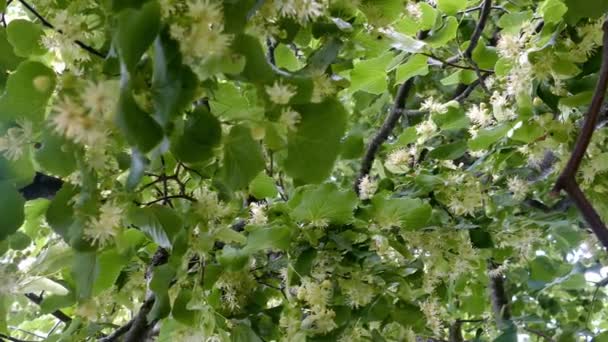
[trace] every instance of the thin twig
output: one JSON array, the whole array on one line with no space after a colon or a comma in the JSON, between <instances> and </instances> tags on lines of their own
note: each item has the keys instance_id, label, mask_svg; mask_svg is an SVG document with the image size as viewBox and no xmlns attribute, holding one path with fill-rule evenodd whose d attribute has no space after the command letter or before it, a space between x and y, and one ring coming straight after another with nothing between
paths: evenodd
<instances>
[{"instance_id":1,"label":"thin twig","mask_svg":"<svg viewBox=\"0 0 608 342\"><path fill-rule=\"evenodd\" d=\"M9 341L16 342L34 342L36 341L31 341L23 340L12 337L11 336L0 333L0 342L3 339L5 339Z\"/></svg>"},{"instance_id":2,"label":"thin twig","mask_svg":"<svg viewBox=\"0 0 608 342\"><path fill-rule=\"evenodd\" d=\"M465 13L469 13L481 10L483 8L483 4L479 6L473 7L459 12L460 14ZM493 10L498 10L506 13L510 13L511 12L502 6L495 5L490 8Z\"/></svg>"},{"instance_id":3,"label":"thin twig","mask_svg":"<svg viewBox=\"0 0 608 342\"><path fill-rule=\"evenodd\" d=\"M359 195L359 184L363 178L369 174L377 153L382 144L386 141L398 122L404 111L407 98L413 85L414 78L411 78L399 87L392 110L377 133L373 138L369 144L366 152L361 164L360 172L355 182L354 187L355 192Z\"/></svg>"},{"instance_id":4,"label":"thin twig","mask_svg":"<svg viewBox=\"0 0 608 342\"><path fill-rule=\"evenodd\" d=\"M67 324L71 323L72 320L73 319L61 311L60 310L56 310L51 313L51 314L59 320ZM42 297L37 295L33 293L26 293L25 296L26 297L31 301L38 305L42 303L43 299Z\"/></svg>"},{"instance_id":5,"label":"thin twig","mask_svg":"<svg viewBox=\"0 0 608 342\"><path fill-rule=\"evenodd\" d=\"M63 34L63 31L54 27L54 26L39 13L36 10L36 9L29 4L24 0L18 0L22 5L41 21L43 25L58 32L58 33ZM75 40L74 43L86 51L103 59L107 56L106 55L90 46L79 40Z\"/></svg>"},{"instance_id":6,"label":"thin twig","mask_svg":"<svg viewBox=\"0 0 608 342\"><path fill-rule=\"evenodd\" d=\"M583 158L592 138L602 107L605 98L605 94L608 87L608 20L603 25L604 36L603 59L600 71L600 76L593 96L591 105L587 114L580 134L576 142L575 147L567 164L562 172L559 176L553 189L556 194L563 189L568 193L581 212L591 229L604 246L608 249L608 230L597 212L581 190L576 181L576 176Z\"/></svg>"},{"instance_id":7,"label":"thin twig","mask_svg":"<svg viewBox=\"0 0 608 342\"><path fill-rule=\"evenodd\" d=\"M428 53L420 53L420 54L428 57L442 64L443 65L445 65L465 70L470 70L475 71L477 70L473 67L469 66L465 66L457 64L449 60L442 59L432 54ZM494 74L494 70L485 69L477 69L481 72Z\"/></svg>"},{"instance_id":8,"label":"thin twig","mask_svg":"<svg viewBox=\"0 0 608 342\"><path fill-rule=\"evenodd\" d=\"M163 202L170 199L175 199L180 198L185 199L192 202L197 202L197 201L194 197L184 194L179 194L177 195L163 196L152 201L144 203L141 205L148 206L159 202Z\"/></svg>"},{"instance_id":9,"label":"thin twig","mask_svg":"<svg viewBox=\"0 0 608 342\"><path fill-rule=\"evenodd\" d=\"M543 338L548 342L554 342L554 340L551 336L546 333L542 331L526 327L524 327L524 330L530 333L534 334Z\"/></svg>"},{"instance_id":10,"label":"thin twig","mask_svg":"<svg viewBox=\"0 0 608 342\"><path fill-rule=\"evenodd\" d=\"M482 74L481 77L476 80L468 86L460 93L455 95L452 99L460 103L464 102L473 92L476 88L478 86L482 84L483 80L484 80L490 75L486 74Z\"/></svg>"}]
</instances>

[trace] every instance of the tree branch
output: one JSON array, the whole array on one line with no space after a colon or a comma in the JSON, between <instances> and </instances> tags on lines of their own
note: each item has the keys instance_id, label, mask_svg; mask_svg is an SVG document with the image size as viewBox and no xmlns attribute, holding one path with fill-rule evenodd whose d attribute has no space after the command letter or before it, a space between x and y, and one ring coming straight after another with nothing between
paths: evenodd
<instances>
[{"instance_id":1,"label":"tree branch","mask_svg":"<svg viewBox=\"0 0 608 342\"><path fill-rule=\"evenodd\" d=\"M567 164L562 172L559 176L553 189L557 194L560 190L565 190L570 196L575 203L590 226L593 232L606 248L608 248L608 230L597 212L581 190L576 181L576 176L583 158L592 138L597 123L608 86L608 20L603 25L604 34L603 59L600 71L600 76L593 96L591 105L587 114L580 134L576 142L575 147Z\"/></svg>"},{"instance_id":2,"label":"tree branch","mask_svg":"<svg viewBox=\"0 0 608 342\"><path fill-rule=\"evenodd\" d=\"M489 273L489 285L490 297L495 319L499 328L502 328L506 326L506 322L511 319L511 315L508 296L505 289L504 279L503 275L493 276ZM488 271L495 270L499 266L490 260L488 262Z\"/></svg>"},{"instance_id":3,"label":"tree branch","mask_svg":"<svg viewBox=\"0 0 608 342\"><path fill-rule=\"evenodd\" d=\"M72 318L67 315L61 311L60 310L56 310L51 313L55 318L56 318L67 325L71 324ZM26 293L25 296L26 297L31 301L38 305L42 303L43 299L42 297L37 295L33 293Z\"/></svg>"},{"instance_id":4,"label":"tree branch","mask_svg":"<svg viewBox=\"0 0 608 342\"><path fill-rule=\"evenodd\" d=\"M414 78L411 78L399 87L392 110L377 133L369 144L361 165L360 171L354 185L354 189L357 194L359 193L359 183L365 176L369 174L377 153L382 144L386 141L396 125L405 108L406 100L413 85Z\"/></svg>"},{"instance_id":5,"label":"tree branch","mask_svg":"<svg viewBox=\"0 0 608 342\"><path fill-rule=\"evenodd\" d=\"M114 332L98 341L109 342L117 341L121 336L125 335L123 342L136 342L143 341L143 338L150 330L154 326L155 322L148 322L147 317L153 306L155 301L155 295L150 293L147 297L136 316L128 322L114 331ZM146 278L148 279L152 277L152 268L168 263L169 253L163 248L159 247L153 256L146 274Z\"/></svg>"},{"instance_id":6,"label":"tree branch","mask_svg":"<svg viewBox=\"0 0 608 342\"><path fill-rule=\"evenodd\" d=\"M449 330L449 338L448 342L464 342L464 338L463 338L461 326L462 326L462 321L458 320L457 320L452 324L450 325Z\"/></svg>"},{"instance_id":7,"label":"tree branch","mask_svg":"<svg viewBox=\"0 0 608 342\"><path fill-rule=\"evenodd\" d=\"M143 303L141 308L137 315L132 319L117 329L111 334L106 337L99 339L99 342L113 342L118 340L122 336L131 330L131 329L136 323L141 326L144 322L147 326L147 321L143 322L151 309L154 303L155 297L152 295Z\"/></svg>"},{"instance_id":8,"label":"tree branch","mask_svg":"<svg viewBox=\"0 0 608 342\"><path fill-rule=\"evenodd\" d=\"M463 54L466 59L472 60L472 54L474 50L477 46L482 35L490 15L492 8L492 0L484 0L481 10L480 16L478 22L472 35L470 41L470 43L467 48Z\"/></svg>"},{"instance_id":9,"label":"tree branch","mask_svg":"<svg viewBox=\"0 0 608 342\"><path fill-rule=\"evenodd\" d=\"M36 10L36 9L29 4L24 0L18 0L22 5L41 21L43 25L58 32L58 33L63 34L62 30L57 29L47 20L39 13ZM74 43L86 51L103 59L105 59L106 55L90 46L79 40L75 40Z\"/></svg>"}]
</instances>

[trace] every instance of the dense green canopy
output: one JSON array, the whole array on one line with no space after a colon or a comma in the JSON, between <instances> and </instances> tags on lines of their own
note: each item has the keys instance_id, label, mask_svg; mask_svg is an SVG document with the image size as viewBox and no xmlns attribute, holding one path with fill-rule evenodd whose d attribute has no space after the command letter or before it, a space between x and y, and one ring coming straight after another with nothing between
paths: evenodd
<instances>
[{"instance_id":1,"label":"dense green canopy","mask_svg":"<svg viewBox=\"0 0 608 342\"><path fill-rule=\"evenodd\" d=\"M608 257L608 129L604 97L608 83L608 0L0 0L0 341L338 341L489 341L510 342L527 338L550 341L608 341Z\"/></svg>"}]
</instances>

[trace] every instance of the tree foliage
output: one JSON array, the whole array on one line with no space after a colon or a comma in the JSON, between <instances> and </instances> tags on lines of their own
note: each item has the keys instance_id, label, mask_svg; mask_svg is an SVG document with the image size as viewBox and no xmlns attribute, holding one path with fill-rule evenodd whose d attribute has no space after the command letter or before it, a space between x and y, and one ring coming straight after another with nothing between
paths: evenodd
<instances>
[{"instance_id":1,"label":"tree foliage","mask_svg":"<svg viewBox=\"0 0 608 342\"><path fill-rule=\"evenodd\" d=\"M0 341L104 341L514 341L525 335L549 341L604 340L608 336L606 250L608 243L608 134L604 96L608 85L607 0L103 0L0 0Z\"/></svg>"}]
</instances>

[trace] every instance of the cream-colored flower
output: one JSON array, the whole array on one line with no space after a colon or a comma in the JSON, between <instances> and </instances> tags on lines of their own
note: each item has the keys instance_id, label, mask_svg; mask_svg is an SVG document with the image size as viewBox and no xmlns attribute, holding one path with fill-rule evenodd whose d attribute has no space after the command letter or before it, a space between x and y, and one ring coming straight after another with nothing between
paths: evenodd
<instances>
[{"instance_id":1,"label":"cream-colored flower","mask_svg":"<svg viewBox=\"0 0 608 342\"><path fill-rule=\"evenodd\" d=\"M437 101L432 97L430 97L422 103L420 109L432 113L442 114L447 112L448 108L446 105Z\"/></svg>"},{"instance_id":2,"label":"cream-colored flower","mask_svg":"<svg viewBox=\"0 0 608 342\"><path fill-rule=\"evenodd\" d=\"M518 177L514 177L507 180L507 184L508 188L513 194L514 199L521 201L521 200L525 199L526 196L529 190L528 184L525 181Z\"/></svg>"},{"instance_id":3,"label":"cream-colored flower","mask_svg":"<svg viewBox=\"0 0 608 342\"><path fill-rule=\"evenodd\" d=\"M281 115L279 119L279 122L290 131L296 131L297 129L297 125L300 123L301 119L301 115L296 111L288 107L282 110Z\"/></svg>"},{"instance_id":4,"label":"cream-colored flower","mask_svg":"<svg viewBox=\"0 0 608 342\"><path fill-rule=\"evenodd\" d=\"M9 128L6 132L4 136L0 137L0 152L9 160L16 160L20 159L28 145L33 138L33 126L31 122L27 120L17 120L17 126Z\"/></svg>"},{"instance_id":5,"label":"cream-colored flower","mask_svg":"<svg viewBox=\"0 0 608 342\"><path fill-rule=\"evenodd\" d=\"M283 84L281 80L273 82L275 83L271 86L266 86L265 89L271 101L275 103L284 105L289 103L290 99L296 94L297 90L295 86L287 84Z\"/></svg>"},{"instance_id":6,"label":"cream-colored flower","mask_svg":"<svg viewBox=\"0 0 608 342\"><path fill-rule=\"evenodd\" d=\"M291 17L297 19L301 23L306 23L315 19L323 14L324 8L324 4L316 0L275 0L274 3L275 8L279 15L286 17Z\"/></svg>"},{"instance_id":7,"label":"cream-colored flower","mask_svg":"<svg viewBox=\"0 0 608 342\"><path fill-rule=\"evenodd\" d=\"M327 97L334 94L336 90L330 78L324 72L320 71L316 71L312 74L313 88L313 93L311 97L311 102L315 103L319 103L323 101Z\"/></svg>"},{"instance_id":8,"label":"cream-colored flower","mask_svg":"<svg viewBox=\"0 0 608 342\"><path fill-rule=\"evenodd\" d=\"M84 107L88 109L93 114L98 114L103 115L105 119L111 120L118 98L117 93L110 82L90 82L85 88L82 94L82 99Z\"/></svg>"},{"instance_id":9,"label":"cream-colored flower","mask_svg":"<svg viewBox=\"0 0 608 342\"><path fill-rule=\"evenodd\" d=\"M390 171L394 173L400 174L408 172L415 163L418 152L415 146L408 148L401 148L394 151L390 153L385 163L385 167Z\"/></svg>"},{"instance_id":10,"label":"cream-colored flower","mask_svg":"<svg viewBox=\"0 0 608 342\"><path fill-rule=\"evenodd\" d=\"M375 193L378 187L378 185L374 180L373 181L369 175L365 175L360 181L358 185L359 192L359 196L362 200L366 200L372 198Z\"/></svg>"},{"instance_id":11,"label":"cream-colored flower","mask_svg":"<svg viewBox=\"0 0 608 342\"><path fill-rule=\"evenodd\" d=\"M251 216L249 220L250 224L261 225L265 225L268 221L268 217L267 217L265 212L266 206L265 204L260 204L253 202L249 205Z\"/></svg>"},{"instance_id":12,"label":"cream-colored flower","mask_svg":"<svg viewBox=\"0 0 608 342\"><path fill-rule=\"evenodd\" d=\"M485 103L482 103L478 105L474 105L468 110L466 114L470 121L482 127L485 127L491 124L493 120L492 116L489 112Z\"/></svg>"},{"instance_id":13,"label":"cream-colored flower","mask_svg":"<svg viewBox=\"0 0 608 342\"><path fill-rule=\"evenodd\" d=\"M437 125L436 125L432 119L428 119L428 120L422 122L416 126L416 131L418 136L417 140L418 144L422 144L430 138L434 136L438 129Z\"/></svg>"},{"instance_id":14,"label":"cream-colored flower","mask_svg":"<svg viewBox=\"0 0 608 342\"><path fill-rule=\"evenodd\" d=\"M106 245L116 237L120 231L123 215L123 209L114 202L108 201L102 205L98 217L91 219L85 228L84 233L87 238L94 243L97 243L102 246Z\"/></svg>"}]
</instances>

